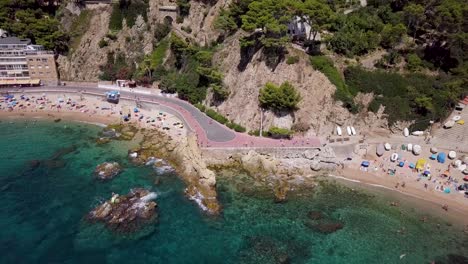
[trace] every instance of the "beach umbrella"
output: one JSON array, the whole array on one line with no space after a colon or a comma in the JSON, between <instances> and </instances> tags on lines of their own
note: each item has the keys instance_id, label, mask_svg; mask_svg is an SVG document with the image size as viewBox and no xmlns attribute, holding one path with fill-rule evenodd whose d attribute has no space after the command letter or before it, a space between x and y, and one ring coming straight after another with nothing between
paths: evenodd
<instances>
[{"instance_id":1,"label":"beach umbrella","mask_svg":"<svg viewBox=\"0 0 468 264\"><path fill-rule=\"evenodd\" d=\"M467 165L465 164L463 164L458 167L458 168L460 171L464 171L467 167Z\"/></svg>"},{"instance_id":2,"label":"beach umbrella","mask_svg":"<svg viewBox=\"0 0 468 264\"><path fill-rule=\"evenodd\" d=\"M444 163L445 163L446 158L446 154L444 152L440 152L437 156L437 160L438 162L443 164Z\"/></svg>"},{"instance_id":3,"label":"beach umbrella","mask_svg":"<svg viewBox=\"0 0 468 264\"><path fill-rule=\"evenodd\" d=\"M405 164L402 160L400 163L399 161L399 167L404 167L404 163Z\"/></svg>"},{"instance_id":4,"label":"beach umbrella","mask_svg":"<svg viewBox=\"0 0 468 264\"><path fill-rule=\"evenodd\" d=\"M391 145L389 143L385 143L384 146L385 150L388 151L391 149Z\"/></svg>"},{"instance_id":5,"label":"beach umbrella","mask_svg":"<svg viewBox=\"0 0 468 264\"><path fill-rule=\"evenodd\" d=\"M370 163L369 161L362 161L361 166L365 167L369 167Z\"/></svg>"},{"instance_id":6,"label":"beach umbrella","mask_svg":"<svg viewBox=\"0 0 468 264\"><path fill-rule=\"evenodd\" d=\"M437 155L436 154L432 154L430 157L431 160L435 160L437 157Z\"/></svg>"},{"instance_id":7,"label":"beach umbrella","mask_svg":"<svg viewBox=\"0 0 468 264\"><path fill-rule=\"evenodd\" d=\"M438 152L438 149L435 147L431 147L430 149L431 153L435 153L434 154Z\"/></svg>"},{"instance_id":8,"label":"beach umbrella","mask_svg":"<svg viewBox=\"0 0 468 264\"><path fill-rule=\"evenodd\" d=\"M462 161L461 160L457 160L453 162L453 166L456 168L460 167L462 165Z\"/></svg>"},{"instance_id":9,"label":"beach umbrella","mask_svg":"<svg viewBox=\"0 0 468 264\"><path fill-rule=\"evenodd\" d=\"M448 193L446 194L450 193L450 188L446 187L444 190L444 193Z\"/></svg>"},{"instance_id":10,"label":"beach umbrella","mask_svg":"<svg viewBox=\"0 0 468 264\"><path fill-rule=\"evenodd\" d=\"M455 151L451 151L448 153L448 157L451 159L457 158L456 157L456 152Z\"/></svg>"},{"instance_id":11,"label":"beach umbrella","mask_svg":"<svg viewBox=\"0 0 468 264\"><path fill-rule=\"evenodd\" d=\"M422 150L420 145L414 145L413 148L413 154L415 155L419 155L421 153L421 149Z\"/></svg>"},{"instance_id":12,"label":"beach umbrella","mask_svg":"<svg viewBox=\"0 0 468 264\"><path fill-rule=\"evenodd\" d=\"M415 168L415 164L414 163L410 163L409 166L409 168L414 169Z\"/></svg>"},{"instance_id":13,"label":"beach umbrella","mask_svg":"<svg viewBox=\"0 0 468 264\"><path fill-rule=\"evenodd\" d=\"M422 158L420 158L416 163L416 164L415 168L419 170L422 170L424 167L426 163L426 160Z\"/></svg>"},{"instance_id":14,"label":"beach umbrella","mask_svg":"<svg viewBox=\"0 0 468 264\"><path fill-rule=\"evenodd\" d=\"M427 170L422 173L427 176L430 175L430 171L427 171Z\"/></svg>"}]
</instances>

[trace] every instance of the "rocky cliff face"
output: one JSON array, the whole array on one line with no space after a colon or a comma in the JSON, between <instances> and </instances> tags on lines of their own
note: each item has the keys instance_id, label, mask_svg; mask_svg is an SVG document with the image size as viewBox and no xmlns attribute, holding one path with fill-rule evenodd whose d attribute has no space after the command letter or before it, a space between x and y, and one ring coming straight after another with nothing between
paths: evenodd
<instances>
[{"instance_id":1,"label":"rocky cliff face","mask_svg":"<svg viewBox=\"0 0 468 264\"><path fill-rule=\"evenodd\" d=\"M150 26L139 16L134 26L130 28L124 23L123 29L118 32L115 36L115 40L110 39L105 36L109 33L109 21L112 8L110 5L94 5L86 7L91 10L90 15L89 27L81 38L77 47L69 52L68 56L59 56L57 61L58 65L58 69L62 80L81 81L99 81L98 77L100 73L99 66L106 63L108 52L123 52L128 61L133 61L142 56L151 52L153 48L153 35ZM66 9L76 16L84 9L75 5L69 4ZM105 39L109 45L105 47L99 47L99 42ZM68 20L73 19L73 17L66 19Z\"/></svg>"},{"instance_id":2,"label":"rocky cliff face","mask_svg":"<svg viewBox=\"0 0 468 264\"><path fill-rule=\"evenodd\" d=\"M230 91L230 95L228 99L216 108L220 112L251 130L260 129L260 110L258 104L259 89L269 81L278 85L286 81L290 82L300 91L302 98L298 111L282 116L276 116L272 112L266 111L263 118L263 129L273 126L291 128L293 124L300 124L309 128L306 135L327 135L331 133L336 125L351 125L363 129L381 125L380 119L371 113L365 113L359 116L351 114L336 101L332 97L336 89L324 74L313 69L309 62L309 56L303 52L292 47L288 49L289 56L299 56L299 62L289 65L284 60L274 70L270 69L261 58L261 51L257 52L243 71L239 70L238 66L241 59L239 40L239 35L235 35L226 41L223 49L216 54L215 60L225 75L224 83Z\"/></svg>"}]
</instances>

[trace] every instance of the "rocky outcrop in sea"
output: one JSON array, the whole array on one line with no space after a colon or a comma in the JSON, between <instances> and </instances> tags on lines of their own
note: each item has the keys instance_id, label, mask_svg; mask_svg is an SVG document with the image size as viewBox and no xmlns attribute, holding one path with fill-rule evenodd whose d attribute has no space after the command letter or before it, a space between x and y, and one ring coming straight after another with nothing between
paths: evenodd
<instances>
[{"instance_id":1,"label":"rocky outcrop in sea","mask_svg":"<svg viewBox=\"0 0 468 264\"><path fill-rule=\"evenodd\" d=\"M194 201L205 211L209 214L215 215L220 213L221 207L217 198L216 185L216 177L213 171L208 169L199 149L194 135L190 135L185 139L176 140L164 134L154 131L150 133L144 133L144 137L139 147L129 150L129 157L132 162L143 165L151 165L158 170L165 170L165 172L174 168L178 175L183 179L187 186L185 192L188 198ZM165 160L156 159L153 157L160 157Z\"/></svg>"},{"instance_id":2,"label":"rocky outcrop in sea","mask_svg":"<svg viewBox=\"0 0 468 264\"><path fill-rule=\"evenodd\" d=\"M157 196L155 193L142 188L134 188L126 195L113 194L111 198L95 208L87 216L87 220L94 222L102 222L106 224L106 226L113 230L120 232L130 232L135 231L141 227L142 225L156 221L158 216L156 211L157 207L157 203L153 201Z\"/></svg>"},{"instance_id":3,"label":"rocky outcrop in sea","mask_svg":"<svg viewBox=\"0 0 468 264\"><path fill-rule=\"evenodd\" d=\"M118 175L121 171L122 169L120 165L116 162L105 162L103 163L98 165L95 170L94 173L97 178L101 180L108 180L113 178Z\"/></svg>"}]
</instances>

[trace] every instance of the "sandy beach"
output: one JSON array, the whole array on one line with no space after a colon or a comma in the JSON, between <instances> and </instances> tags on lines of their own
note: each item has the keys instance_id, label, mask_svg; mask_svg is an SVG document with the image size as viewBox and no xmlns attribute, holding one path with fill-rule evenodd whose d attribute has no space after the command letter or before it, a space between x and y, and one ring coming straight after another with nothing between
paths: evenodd
<instances>
[{"instance_id":1,"label":"sandy beach","mask_svg":"<svg viewBox=\"0 0 468 264\"><path fill-rule=\"evenodd\" d=\"M104 97L88 95L82 96L72 93L68 94L64 93L36 93L14 94L17 103L12 107L7 100L0 101L0 118L5 120L30 119L39 119L52 120L63 119L93 124L104 125L119 123L131 123L141 128L152 129L157 129L167 134L176 139L184 137L187 133L187 129L183 122L176 116L171 114L162 107L151 104L140 104L138 108L135 101L125 100L120 100L119 104L115 104L107 102ZM124 116L129 118L124 120Z\"/></svg>"}]
</instances>

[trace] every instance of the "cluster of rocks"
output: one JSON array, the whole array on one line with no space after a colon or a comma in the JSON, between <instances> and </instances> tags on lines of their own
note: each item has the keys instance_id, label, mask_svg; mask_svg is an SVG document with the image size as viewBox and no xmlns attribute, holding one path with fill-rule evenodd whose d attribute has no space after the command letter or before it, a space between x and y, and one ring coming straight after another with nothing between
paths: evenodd
<instances>
[{"instance_id":1,"label":"cluster of rocks","mask_svg":"<svg viewBox=\"0 0 468 264\"><path fill-rule=\"evenodd\" d=\"M119 174L122 171L122 167L116 162L105 162L103 163L98 165L95 170L94 174L98 179L103 180L108 180L113 178Z\"/></svg>"},{"instance_id":2,"label":"cluster of rocks","mask_svg":"<svg viewBox=\"0 0 468 264\"><path fill-rule=\"evenodd\" d=\"M123 140L128 141L133 139L138 131L138 128L135 127L130 125L122 125L119 124L115 125L110 125L106 127L100 132L100 137L95 141L99 144L104 144L109 142L112 140Z\"/></svg>"},{"instance_id":3,"label":"cluster of rocks","mask_svg":"<svg viewBox=\"0 0 468 264\"><path fill-rule=\"evenodd\" d=\"M322 212L318 211L310 211L308 214L308 219L305 223L305 225L311 229L311 230L325 234L328 234L333 233L343 228L344 226L342 223L330 220L324 219L324 216Z\"/></svg>"},{"instance_id":4,"label":"cluster of rocks","mask_svg":"<svg viewBox=\"0 0 468 264\"><path fill-rule=\"evenodd\" d=\"M204 153L204 160L214 168L222 169L231 167L245 172L252 177L260 182L270 185L275 195L275 202L282 202L286 201L288 192L293 188L313 187L316 185L315 178L321 171L331 171L336 169L342 165L331 147L316 148L318 149L284 151L266 150L259 151L251 150L247 152L242 151L231 153L207 150Z\"/></svg>"},{"instance_id":5,"label":"cluster of rocks","mask_svg":"<svg viewBox=\"0 0 468 264\"><path fill-rule=\"evenodd\" d=\"M51 156L49 159L41 160L30 160L28 163L29 167L31 171L43 166L48 169L54 169L61 168L65 167L66 163L64 159L63 158L67 155L76 151L77 151L77 147L76 145L73 145L65 147L59 149L55 152Z\"/></svg>"},{"instance_id":6,"label":"cluster of rocks","mask_svg":"<svg viewBox=\"0 0 468 264\"><path fill-rule=\"evenodd\" d=\"M191 135L184 139L177 141L166 135L151 130L151 133L143 133L144 138L138 147L129 151L129 157L133 163L144 165L152 165L162 172L174 169L169 164L173 165L177 171L179 176L184 180L187 186L185 192L188 198L196 201L199 206L209 214L219 214L221 209L217 196L216 189L216 177L213 171L208 169L199 149L197 143L195 135ZM166 161L156 159L153 157L160 157Z\"/></svg>"},{"instance_id":7,"label":"cluster of rocks","mask_svg":"<svg viewBox=\"0 0 468 264\"><path fill-rule=\"evenodd\" d=\"M156 194L145 189L141 188L136 188L131 190L129 194L123 195L114 194L111 198L95 208L88 214L87 219L90 221L104 222L110 229L121 232L129 232L137 230L142 225L157 220L157 212L156 214L157 203L153 201L156 197Z\"/></svg>"}]
</instances>

